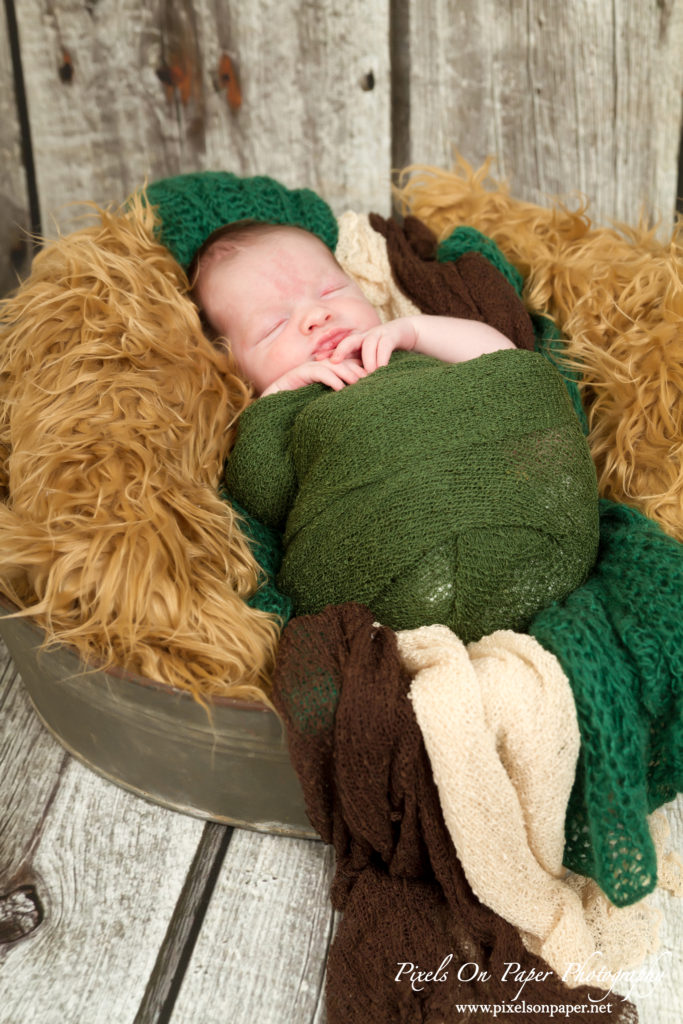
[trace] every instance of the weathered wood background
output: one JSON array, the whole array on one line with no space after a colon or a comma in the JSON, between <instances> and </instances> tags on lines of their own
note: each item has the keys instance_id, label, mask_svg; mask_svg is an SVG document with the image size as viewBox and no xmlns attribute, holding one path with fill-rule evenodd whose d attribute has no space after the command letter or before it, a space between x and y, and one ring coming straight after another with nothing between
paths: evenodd
<instances>
[{"instance_id":1,"label":"weathered wood background","mask_svg":"<svg viewBox=\"0 0 683 1024\"><path fill-rule=\"evenodd\" d=\"M670 225L678 194L683 72L683 0L566 0L352 0L340 5L332 0L148 0L5 0L6 16L0 34L0 290L7 290L28 266L27 228L50 236L77 224L76 201L119 202L146 180L196 169L219 168L272 175L292 186L307 185L319 191L339 213L345 208L389 212L391 171L412 162L449 166L455 149L476 165L490 153L518 196L545 203L547 196L581 190L592 200L595 218L633 221L642 209Z\"/></svg>"},{"instance_id":2,"label":"weathered wood background","mask_svg":"<svg viewBox=\"0 0 683 1024\"><path fill-rule=\"evenodd\" d=\"M291 186L309 185L336 209L389 211L391 171L413 162L449 166L455 149L475 165L491 153L516 194L536 202L580 189L591 199L594 218L634 221L642 208L669 228L681 189L679 173L683 71L683 0L366 0L146 0L5 0L0 31L0 294L29 269L34 233L50 236L78 225L76 201L120 202L146 179L212 167L274 176ZM325 957L334 923L327 896L333 861L322 844L229 830L154 807L98 779L66 755L33 717L10 660L0 653L0 1024L240 1024L321 1024ZM683 916L672 900L659 897L666 912L662 959L650 992L638 991L643 1024L680 1024L683 1013ZM683 801L670 813L683 843Z\"/></svg>"}]
</instances>

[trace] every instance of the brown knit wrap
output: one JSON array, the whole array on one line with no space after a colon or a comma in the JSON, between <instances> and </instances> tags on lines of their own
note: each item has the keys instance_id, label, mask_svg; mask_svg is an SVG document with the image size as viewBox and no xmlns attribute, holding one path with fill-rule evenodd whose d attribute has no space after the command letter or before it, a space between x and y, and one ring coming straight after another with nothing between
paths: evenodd
<instances>
[{"instance_id":1,"label":"brown knit wrap","mask_svg":"<svg viewBox=\"0 0 683 1024\"><path fill-rule=\"evenodd\" d=\"M437 262L436 257L436 239L430 229L416 217L408 216L402 226L392 219L387 220L374 213L369 216L370 225L385 238L388 256L394 279L406 296L414 302L423 313L477 320L496 328L519 348L534 350L534 334L531 320L513 287L491 263L478 252L466 252L454 262Z\"/></svg>"},{"instance_id":2,"label":"brown knit wrap","mask_svg":"<svg viewBox=\"0 0 683 1024\"><path fill-rule=\"evenodd\" d=\"M513 1003L520 984L501 980L508 963L521 963L523 971L549 972L544 962L526 951L516 930L477 900L468 885L444 823L428 759L408 695L410 678L400 665L395 633L373 624L372 612L360 605L346 604L292 620L282 635L274 682L274 701L286 724L291 758L301 783L310 820L325 841L335 846L337 861L331 896L334 908L345 911L329 954L326 991L328 1024L452 1023L470 1018L456 1010L459 1003ZM589 995L600 1000L605 993L588 987L569 989L552 972L544 982L528 982L520 998L533 1005L587 1004ZM420 992L412 990L409 978L394 981L401 963L410 962L424 971L435 971L450 953L446 981L424 983ZM600 1018L630 1024L638 1020L635 1007L610 995L611 1011ZM530 1011L525 1013L499 1013L496 1019L532 1022L548 1020L547 1013ZM474 964L491 976L485 980L470 980L471 966L457 980L460 967ZM571 1013L573 1021L594 1021L594 1013Z\"/></svg>"}]
</instances>

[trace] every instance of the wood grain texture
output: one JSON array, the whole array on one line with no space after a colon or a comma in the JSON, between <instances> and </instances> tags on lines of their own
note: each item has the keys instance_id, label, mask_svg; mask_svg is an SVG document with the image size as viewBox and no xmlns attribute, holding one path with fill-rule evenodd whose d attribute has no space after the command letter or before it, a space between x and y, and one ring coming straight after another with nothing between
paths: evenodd
<instances>
[{"instance_id":1,"label":"wood grain texture","mask_svg":"<svg viewBox=\"0 0 683 1024\"><path fill-rule=\"evenodd\" d=\"M41 1024L123 1024L134 1019L203 828L194 820L159 809L112 786L71 760L44 825L32 863L42 894L46 920L25 939L0 949L0 1023L11 1024L40 1020Z\"/></svg>"},{"instance_id":2,"label":"wood grain texture","mask_svg":"<svg viewBox=\"0 0 683 1024\"><path fill-rule=\"evenodd\" d=\"M226 851L233 834L233 828L208 821L204 826L201 838L166 933L133 1024L151 1024L168 1019L184 977L185 971L215 887L215 882L222 865Z\"/></svg>"},{"instance_id":3,"label":"wood grain texture","mask_svg":"<svg viewBox=\"0 0 683 1024\"><path fill-rule=\"evenodd\" d=\"M256 4L228 3L223 0L203 0L203 48L214 86L208 94L210 130L207 139L207 160L212 166L221 165L244 174L263 173L278 178L290 187L309 186L323 196L338 213L347 208L389 210L390 133L389 0L364 4L355 0L341 5L331 0L289 0L288 4L270 0ZM215 89L215 75L222 53L230 55L240 76L242 104L238 112L231 112L222 89Z\"/></svg>"},{"instance_id":4,"label":"wood grain texture","mask_svg":"<svg viewBox=\"0 0 683 1024\"><path fill-rule=\"evenodd\" d=\"M0 892L12 895L13 922L30 922L30 907L26 900L27 882L36 889L43 918L35 928L24 926L21 938L0 944L0 1024L24 1024L30 1020L48 1024L128 1024L135 1016L202 834L203 823L153 806L103 781L64 754L33 716L18 686L16 675L5 668L3 687L0 792L1 827Z\"/></svg>"},{"instance_id":5,"label":"wood grain texture","mask_svg":"<svg viewBox=\"0 0 683 1024\"><path fill-rule=\"evenodd\" d=\"M29 207L25 171L22 158L21 135L15 92L9 36L4 11L0 15L0 298L16 286L18 279L28 272L32 248L28 234L30 227Z\"/></svg>"},{"instance_id":6,"label":"wood grain texture","mask_svg":"<svg viewBox=\"0 0 683 1024\"><path fill-rule=\"evenodd\" d=\"M226 1020L233 1024L274 1024L324 1021L324 998L323 977L333 917L328 895L332 877L333 861L331 849L316 841L279 838L236 830L171 1018L172 1024L225 1024Z\"/></svg>"},{"instance_id":7,"label":"wood grain texture","mask_svg":"<svg viewBox=\"0 0 683 1024\"><path fill-rule=\"evenodd\" d=\"M326 198L339 213L344 207L389 209L390 108L387 0L372 5L346 4L341 10L330 0L244 4L221 0L153 0L148 6L125 0L117 4L59 0L23 0L18 9L36 163L45 233L53 236L55 217L64 231L76 227L78 211L66 205L74 201L120 202L145 180L194 170L217 169L276 176L290 186L311 186ZM239 80L242 104L230 103L224 77L224 56L228 56ZM359 7L363 7L361 32L359 28Z\"/></svg>"},{"instance_id":8,"label":"wood grain texture","mask_svg":"<svg viewBox=\"0 0 683 1024\"><path fill-rule=\"evenodd\" d=\"M633 224L643 205L650 216L660 215L670 229L675 207L682 110L683 58L683 0L616 0L608 5L595 0L570 0L562 5L549 0L520 0L504 4L494 0L437 0L426 9L418 0L409 0L410 115L407 124L410 161L449 167L456 148L471 164L478 165L489 155L496 156L495 175L509 180L514 196L545 204L550 196L580 191L588 195L595 220L617 218Z\"/></svg>"},{"instance_id":9,"label":"wood grain texture","mask_svg":"<svg viewBox=\"0 0 683 1024\"><path fill-rule=\"evenodd\" d=\"M8 893L18 886L35 882L31 866L34 848L39 839L44 819L56 792L68 758L64 751L40 724L23 690L20 678L4 644L0 640L0 893Z\"/></svg>"}]
</instances>

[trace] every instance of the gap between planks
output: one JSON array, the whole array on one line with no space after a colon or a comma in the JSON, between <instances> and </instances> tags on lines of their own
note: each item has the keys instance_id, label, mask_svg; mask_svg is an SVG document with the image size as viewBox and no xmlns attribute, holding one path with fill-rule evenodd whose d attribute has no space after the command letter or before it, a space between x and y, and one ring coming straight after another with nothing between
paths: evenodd
<instances>
[{"instance_id":1,"label":"gap between planks","mask_svg":"<svg viewBox=\"0 0 683 1024\"><path fill-rule=\"evenodd\" d=\"M167 1024L171 1019L175 1002L181 986L233 833L233 827L207 821L168 928L133 1024Z\"/></svg>"}]
</instances>

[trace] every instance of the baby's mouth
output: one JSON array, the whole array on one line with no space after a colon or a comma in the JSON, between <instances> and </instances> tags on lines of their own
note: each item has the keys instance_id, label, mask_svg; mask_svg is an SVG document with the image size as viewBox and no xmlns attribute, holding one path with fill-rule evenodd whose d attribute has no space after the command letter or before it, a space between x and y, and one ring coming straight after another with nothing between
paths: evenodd
<instances>
[{"instance_id":1,"label":"baby's mouth","mask_svg":"<svg viewBox=\"0 0 683 1024\"><path fill-rule=\"evenodd\" d=\"M313 354L317 356L320 355L329 356L344 339L353 332L351 328L342 328L329 331L321 338L313 350Z\"/></svg>"}]
</instances>

